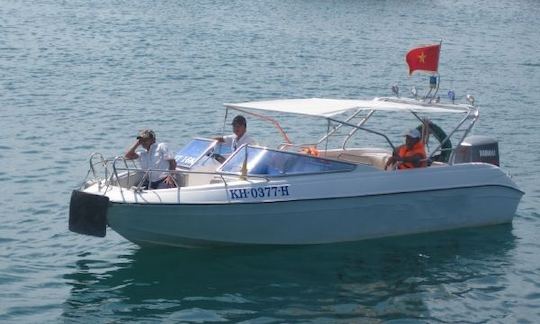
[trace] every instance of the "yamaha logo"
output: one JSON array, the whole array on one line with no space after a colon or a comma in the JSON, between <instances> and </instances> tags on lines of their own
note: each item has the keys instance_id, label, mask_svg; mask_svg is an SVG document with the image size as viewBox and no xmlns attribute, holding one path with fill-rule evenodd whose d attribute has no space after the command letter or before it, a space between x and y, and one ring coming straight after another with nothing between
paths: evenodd
<instances>
[{"instance_id":1,"label":"yamaha logo","mask_svg":"<svg viewBox=\"0 0 540 324\"><path fill-rule=\"evenodd\" d=\"M479 156L482 157L493 157L497 156L497 154L496 150L491 149L493 150L479 150Z\"/></svg>"}]
</instances>

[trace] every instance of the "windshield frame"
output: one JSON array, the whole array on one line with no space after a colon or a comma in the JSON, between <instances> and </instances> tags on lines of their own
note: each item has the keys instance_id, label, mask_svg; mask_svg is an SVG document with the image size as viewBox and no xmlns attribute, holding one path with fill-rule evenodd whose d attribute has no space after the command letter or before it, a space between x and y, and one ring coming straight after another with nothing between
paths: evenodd
<instances>
[{"instance_id":1,"label":"windshield frame","mask_svg":"<svg viewBox=\"0 0 540 324\"><path fill-rule=\"evenodd\" d=\"M340 161L328 158L309 155L304 153L288 151L253 145L244 144L235 151L229 157L216 171L219 173L229 175L242 175L242 171L230 171L225 169L231 166L232 161L238 158L245 154L246 150L254 150L258 151L255 157L250 157L254 152L248 154L246 175L257 177L270 177L268 178L312 175L343 172L351 172L358 168L356 164L344 161ZM283 157L288 156L283 163L283 173L278 173L265 173L250 173L250 170L260 167L259 163L264 162L264 156L269 152L272 154L278 154ZM285 169L285 164L291 161L296 164L306 163L306 167L312 167L319 163L326 163L330 166L336 167L340 165L344 167L341 169L335 169L314 171L296 172ZM262 167L271 168L270 164ZM236 162L233 167L237 166ZM250 166L249 164L255 164Z\"/></svg>"}]
</instances>

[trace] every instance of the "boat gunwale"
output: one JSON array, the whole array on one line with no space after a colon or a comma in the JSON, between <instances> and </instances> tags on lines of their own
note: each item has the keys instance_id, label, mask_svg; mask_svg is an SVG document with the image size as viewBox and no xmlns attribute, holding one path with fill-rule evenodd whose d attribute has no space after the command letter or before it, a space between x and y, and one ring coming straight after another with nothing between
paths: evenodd
<instances>
[{"instance_id":1,"label":"boat gunwale","mask_svg":"<svg viewBox=\"0 0 540 324\"><path fill-rule=\"evenodd\" d=\"M360 195L354 196L327 197L315 198L308 198L267 201L249 201L227 202L205 203L165 203L161 202L157 203L124 202L118 201L109 201L110 204L122 205L151 206L206 206L229 205L264 204L277 203L299 202L303 201L324 200L349 199L366 197L383 196L418 193L429 192L436 192L452 190L467 189L487 187L499 187L513 190L518 192L523 196L525 192L515 187L507 185L497 184L482 184L478 185L462 186L440 188L409 191L404 191L384 193Z\"/></svg>"}]
</instances>

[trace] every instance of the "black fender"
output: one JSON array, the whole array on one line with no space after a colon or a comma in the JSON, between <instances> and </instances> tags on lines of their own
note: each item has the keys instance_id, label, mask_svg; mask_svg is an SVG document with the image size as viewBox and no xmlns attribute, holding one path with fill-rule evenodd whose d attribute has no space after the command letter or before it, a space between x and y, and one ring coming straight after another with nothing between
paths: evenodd
<instances>
[{"instance_id":1,"label":"black fender","mask_svg":"<svg viewBox=\"0 0 540 324\"><path fill-rule=\"evenodd\" d=\"M105 237L106 233L107 217L107 211L109 204L109 198L104 196L86 193L78 190L74 190L71 196L69 214L69 230L76 233L100 237Z\"/></svg>"}]
</instances>

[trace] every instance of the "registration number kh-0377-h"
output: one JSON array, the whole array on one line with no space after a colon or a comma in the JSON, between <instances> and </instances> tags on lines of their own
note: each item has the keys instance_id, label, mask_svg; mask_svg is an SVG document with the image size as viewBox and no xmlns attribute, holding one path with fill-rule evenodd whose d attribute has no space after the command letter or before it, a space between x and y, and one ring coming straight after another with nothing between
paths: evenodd
<instances>
[{"instance_id":1,"label":"registration number kh-0377-h","mask_svg":"<svg viewBox=\"0 0 540 324\"><path fill-rule=\"evenodd\" d=\"M253 188L248 188L228 189L232 200L246 199L263 198L269 198L289 196L289 185L282 185L278 186L269 186Z\"/></svg>"}]
</instances>

